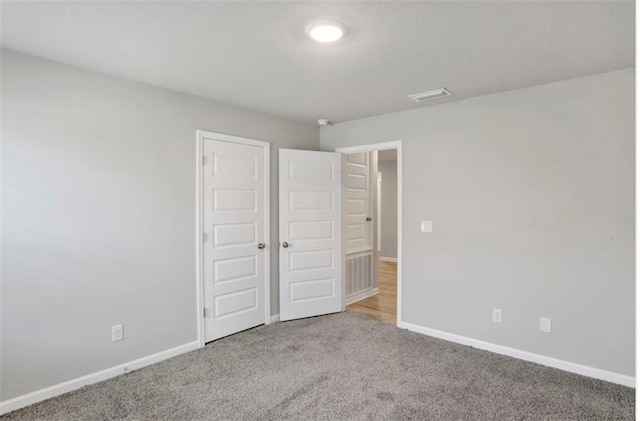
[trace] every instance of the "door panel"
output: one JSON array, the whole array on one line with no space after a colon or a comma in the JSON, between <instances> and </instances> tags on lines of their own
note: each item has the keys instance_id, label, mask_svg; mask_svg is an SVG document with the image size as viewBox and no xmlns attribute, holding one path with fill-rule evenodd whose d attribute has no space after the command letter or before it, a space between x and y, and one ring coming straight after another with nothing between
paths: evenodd
<instances>
[{"instance_id":1,"label":"door panel","mask_svg":"<svg viewBox=\"0 0 640 421\"><path fill-rule=\"evenodd\" d=\"M345 230L346 262L345 281L346 303L349 304L376 293L377 289L374 241L375 236L374 227L377 221L375 204L377 199L374 180L377 173L377 152L361 152L346 155L345 164L345 175L347 181L345 187L345 210L346 226Z\"/></svg>"},{"instance_id":2,"label":"door panel","mask_svg":"<svg viewBox=\"0 0 640 421\"><path fill-rule=\"evenodd\" d=\"M282 321L342 311L342 246L341 155L336 153L280 149L280 178L279 182L280 212L280 318Z\"/></svg>"},{"instance_id":3,"label":"door panel","mask_svg":"<svg viewBox=\"0 0 640 421\"><path fill-rule=\"evenodd\" d=\"M346 236L345 245L347 254L372 249L372 228L373 224L366 219L372 217L370 207L371 203L370 184L371 153L369 152L347 154L345 163L346 173L345 198L346 206Z\"/></svg>"},{"instance_id":4,"label":"door panel","mask_svg":"<svg viewBox=\"0 0 640 421\"><path fill-rule=\"evenodd\" d=\"M205 341L209 341L265 323L265 253L257 244L265 242L265 207L265 148L205 138L203 142L203 235L203 266L205 325Z\"/></svg>"}]
</instances>

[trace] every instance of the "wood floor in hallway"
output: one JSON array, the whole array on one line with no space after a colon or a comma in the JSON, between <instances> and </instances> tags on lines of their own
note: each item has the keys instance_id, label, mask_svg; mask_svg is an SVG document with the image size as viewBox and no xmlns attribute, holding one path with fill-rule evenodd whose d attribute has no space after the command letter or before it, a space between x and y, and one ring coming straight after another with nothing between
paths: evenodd
<instances>
[{"instance_id":1,"label":"wood floor in hallway","mask_svg":"<svg viewBox=\"0 0 640 421\"><path fill-rule=\"evenodd\" d=\"M346 311L352 313L359 314L371 317L382 322L395 325L397 320L397 263L380 261L378 264L378 282L379 294L348 305Z\"/></svg>"}]
</instances>

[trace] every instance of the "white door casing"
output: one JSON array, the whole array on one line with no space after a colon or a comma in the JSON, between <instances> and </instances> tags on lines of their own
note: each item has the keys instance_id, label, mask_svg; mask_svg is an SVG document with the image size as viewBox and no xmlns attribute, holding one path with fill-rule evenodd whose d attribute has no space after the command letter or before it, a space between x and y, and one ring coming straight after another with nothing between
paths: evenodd
<instances>
[{"instance_id":1,"label":"white door casing","mask_svg":"<svg viewBox=\"0 0 640 421\"><path fill-rule=\"evenodd\" d=\"M342 259L342 154L335 153L281 149L279 153L279 171L280 307L280 317L282 321L343 311Z\"/></svg>"},{"instance_id":2,"label":"white door casing","mask_svg":"<svg viewBox=\"0 0 640 421\"><path fill-rule=\"evenodd\" d=\"M397 152L397 201L398 205L397 230L397 315L396 324L399 328L403 328L403 239L403 155L402 140L383 143L348 147L336 148L336 152L347 154L359 152L378 151L395 149Z\"/></svg>"},{"instance_id":3,"label":"white door casing","mask_svg":"<svg viewBox=\"0 0 640 421\"><path fill-rule=\"evenodd\" d=\"M201 268L203 291L204 343L268 322L268 284L269 280L268 261L268 177L269 143L205 132L198 132L202 155L201 199L202 264Z\"/></svg>"},{"instance_id":4,"label":"white door casing","mask_svg":"<svg viewBox=\"0 0 640 421\"><path fill-rule=\"evenodd\" d=\"M381 172L377 172L377 198L376 196L377 205L376 209L377 209L376 219L377 223L377 246L378 256L381 251L382 223L382 197L381 193L382 189L382 176Z\"/></svg>"}]
</instances>

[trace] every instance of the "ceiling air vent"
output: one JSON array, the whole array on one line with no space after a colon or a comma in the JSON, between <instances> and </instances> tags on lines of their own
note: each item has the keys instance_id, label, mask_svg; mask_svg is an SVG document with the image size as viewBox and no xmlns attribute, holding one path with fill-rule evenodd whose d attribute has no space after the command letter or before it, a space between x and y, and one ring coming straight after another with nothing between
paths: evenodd
<instances>
[{"instance_id":1,"label":"ceiling air vent","mask_svg":"<svg viewBox=\"0 0 640 421\"><path fill-rule=\"evenodd\" d=\"M412 94L408 95L411 99L417 102L421 102L441 97L449 96L454 95L450 91L445 88L436 89L420 93Z\"/></svg>"}]
</instances>

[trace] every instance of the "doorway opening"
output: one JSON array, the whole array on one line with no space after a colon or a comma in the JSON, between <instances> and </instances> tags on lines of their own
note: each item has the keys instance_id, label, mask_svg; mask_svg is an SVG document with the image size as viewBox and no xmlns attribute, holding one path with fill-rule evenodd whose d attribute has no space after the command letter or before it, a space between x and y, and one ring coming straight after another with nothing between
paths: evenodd
<instances>
[{"instance_id":1,"label":"doorway opening","mask_svg":"<svg viewBox=\"0 0 640 421\"><path fill-rule=\"evenodd\" d=\"M345 311L371 317L385 323L401 325L402 281L401 271L402 241L402 164L401 141L348 148L340 148L335 151L345 154L344 215L345 303Z\"/></svg>"}]
</instances>

